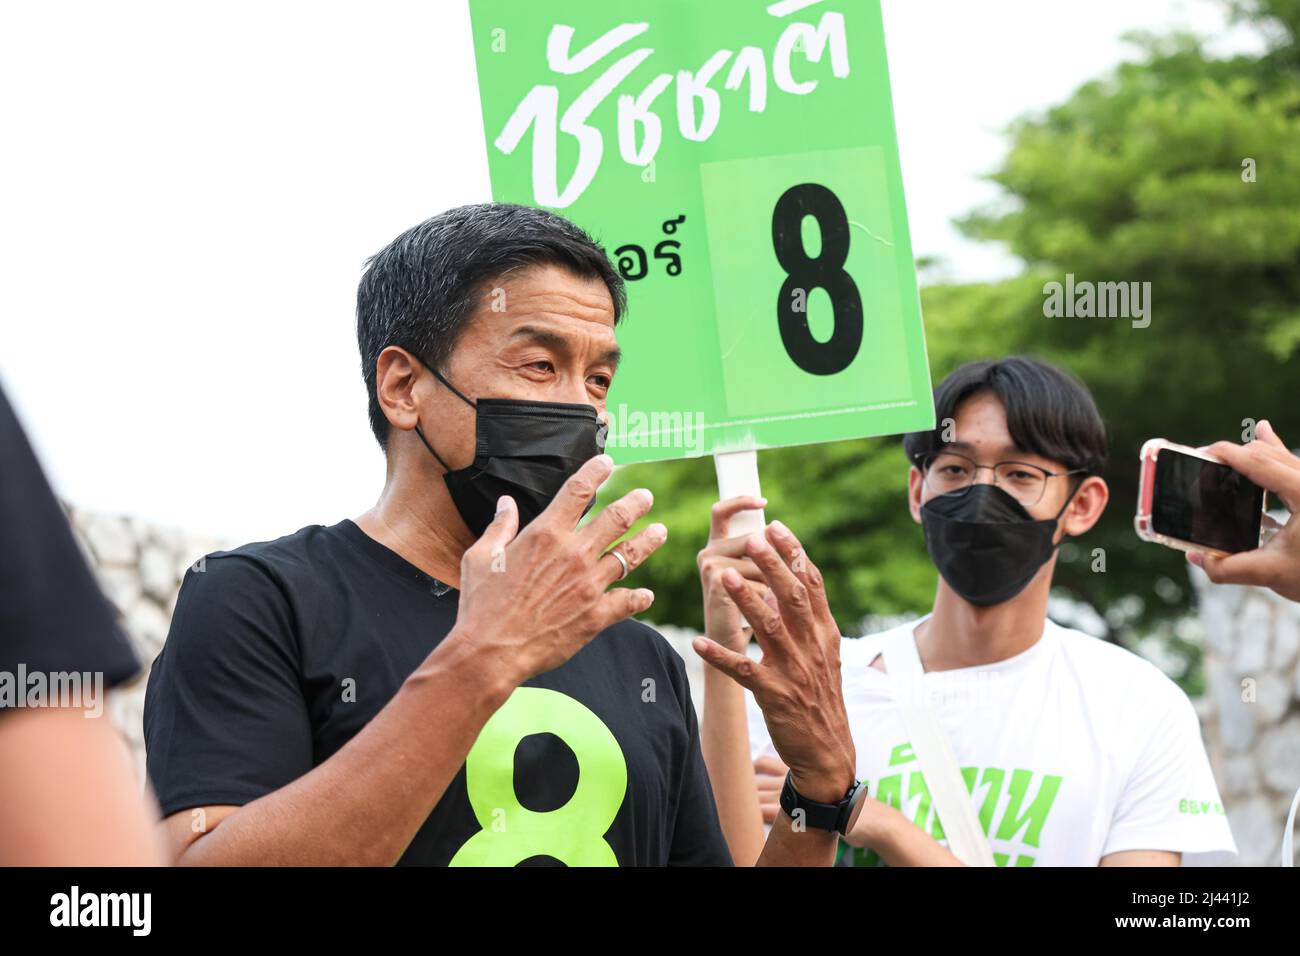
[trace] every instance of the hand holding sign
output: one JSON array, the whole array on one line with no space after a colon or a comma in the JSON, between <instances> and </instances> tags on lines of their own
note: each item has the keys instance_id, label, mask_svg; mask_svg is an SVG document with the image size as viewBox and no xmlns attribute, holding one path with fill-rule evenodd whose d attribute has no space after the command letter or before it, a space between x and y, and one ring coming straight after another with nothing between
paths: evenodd
<instances>
[{"instance_id":1,"label":"hand holding sign","mask_svg":"<svg viewBox=\"0 0 1300 956\"><path fill-rule=\"evenodd\" d=\"M775 521L764 534L748 538L746 552L760 570L772 594L766 601L756 595L742 575L731 567L722 573L722 584L751 625L764 655L760 663L703 637L692 644L703 659L751 691L761 708L774 746L791 772L796 790L807 798L828 804L840 800L856 777L856 755L843 698L840 665L840 632L828 605L821 575L791 531Z\"/></svg>"},{"instance_id":2,"label":"hand holding sign","mask_svg":"<svg viewBox=\"0 0 1300 956\"><path fill-rule=\"evenodd\" d=\"M767 591L763 574L747 554L749 535L729 536L729 527L736 515L747 509L759 509L766 503L765 499L748 496L740 496L716 502L712 509L708 545L696 555L704 598L705 632L709 637L731 650L743 652L749 643L749 630L734 601L723 584L723 574L729 570L738 573L761 600Z\"/></svg>"}]
</instances>

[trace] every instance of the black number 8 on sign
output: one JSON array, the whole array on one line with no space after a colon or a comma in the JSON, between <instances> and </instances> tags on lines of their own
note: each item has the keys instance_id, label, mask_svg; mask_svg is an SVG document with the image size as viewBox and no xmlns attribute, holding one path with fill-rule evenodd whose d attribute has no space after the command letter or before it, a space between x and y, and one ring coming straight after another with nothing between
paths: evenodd
<instances>
[{"instance_id":1,"label":"black number 8 on sign","mask_svg":"<svg viewBox=\"0 0 1300 956\"><path fill-rule=\"evenodd\" d=\"M843 206L833 191L816 183L804 183L790 188L777 200L772 219L773 245L778 261L787 274L778 296L777 313L782 343L795 365L812 375L834 375L846 369L857 355L863 338L863 309L860 293L851 276L844 269L850 246L849 223ZM826 342L815 339L808 324L808 297L818 287L827 290L833 309L833 332ZM802 239L802 222L807 215L817 220L821 233L821 249L817 258L809 258Z\"/></svg>"}]
</instances>

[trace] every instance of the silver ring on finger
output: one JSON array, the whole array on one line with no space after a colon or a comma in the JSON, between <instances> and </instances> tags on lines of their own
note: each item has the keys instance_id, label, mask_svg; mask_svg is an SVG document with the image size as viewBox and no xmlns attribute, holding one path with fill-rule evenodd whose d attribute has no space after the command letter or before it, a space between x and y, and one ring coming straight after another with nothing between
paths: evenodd
<instances>
[{"instance_id":1,"label":"silver ring on finger","mask_svg":"<svg viewBox=\"0 0 1300 956\"><path fill-rule=\"evenodd\" d=\"M626 558L617 550L612 549L605 554L615 557L622 566L622 572L617 580L622 580L628 577L630 570L629 564Z\"/></svg>"}]
</instances>

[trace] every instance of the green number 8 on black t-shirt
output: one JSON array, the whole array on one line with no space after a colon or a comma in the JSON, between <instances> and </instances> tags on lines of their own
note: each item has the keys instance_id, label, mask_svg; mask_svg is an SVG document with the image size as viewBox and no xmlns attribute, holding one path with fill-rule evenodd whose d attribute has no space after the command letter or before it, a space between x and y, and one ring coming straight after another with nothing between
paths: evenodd
<instances>
[{"instance_id":1,"label":"green number 8 on black t-shirt","mask_svg":"<svg viewBox=\"0 0 1300 956\"><path fill-rule=\"evenodd\" d=\"M330 527L312 526L287 537L210 556L185 578L165 646L150 674L145 710L148 771L165 815L205 805L243 805L289 783L329 758L378 713L455 624L458 594L374 540L349 520ZM699 748L698 730L683 661L659 634L639 622L625 621L601 633L563 666L530 679L488 720L462 767L398 863L437 865L730 865Z\"/></svg>"}]
</instances>

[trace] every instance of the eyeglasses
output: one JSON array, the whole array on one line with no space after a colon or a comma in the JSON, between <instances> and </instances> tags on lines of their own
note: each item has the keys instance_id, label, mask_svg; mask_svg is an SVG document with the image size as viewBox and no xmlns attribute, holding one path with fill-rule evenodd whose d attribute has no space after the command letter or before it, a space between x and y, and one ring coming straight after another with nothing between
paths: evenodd
<instances>
[{"instance_id":1,"label":"eyeglasses","mask_svg":"<svg viewBox=\"0 0 1300 956\"><path fill-rule=\"evenodd\" d=\"M991 466L980 465L968 457L952 452L939 452L923 456L917 460L925 486L935 494L953 496L965 494L974 485L978 470L989 470L993 472L993 483L1012 496L1024 507L1031 507L1041 501L1049 478L1086 473L1087 469L1079 468L1061 472L1053 472L1032 464L1015 461L1004 461Z\"/></svg>"}]
</instances>

